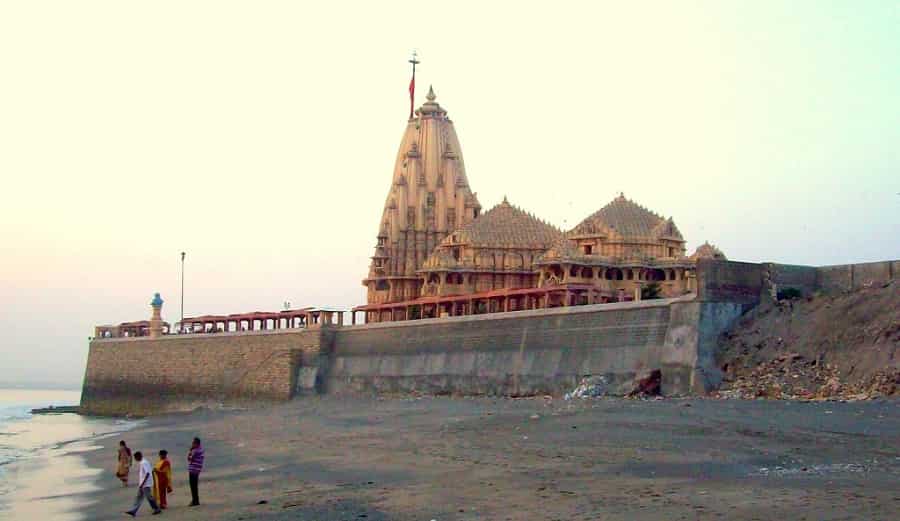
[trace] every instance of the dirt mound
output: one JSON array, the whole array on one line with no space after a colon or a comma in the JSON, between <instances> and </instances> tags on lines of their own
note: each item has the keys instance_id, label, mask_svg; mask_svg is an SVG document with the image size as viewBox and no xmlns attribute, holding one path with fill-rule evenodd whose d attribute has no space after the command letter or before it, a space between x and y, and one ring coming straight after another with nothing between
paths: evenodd
<instances>
[{"instance_id":1,"label":"dirt mound","mask_svg":"<svg viewBox=\"0 0 900 521\"><path fill-rule=\"evenodd\" d=\"M832 296L820 295L783 301L767 309L762 307L749 311L730 332L723 335L716 362L726 375L718 396L747 398L758 397L797 399L864 399L885 396L900 395L900 284L895 282Z\"/></svg>"}]
</instances>

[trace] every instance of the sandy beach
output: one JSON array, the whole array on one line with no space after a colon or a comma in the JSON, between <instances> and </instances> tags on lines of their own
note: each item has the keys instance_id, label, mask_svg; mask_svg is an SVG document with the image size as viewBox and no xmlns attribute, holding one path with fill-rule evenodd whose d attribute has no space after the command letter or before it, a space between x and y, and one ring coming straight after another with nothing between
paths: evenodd
<instances>
[{"instance_id":1,"label":"sandy beach","mask_svg":"<svg viewBox=\"0 0 900 521\"><path fill-rule=\"evenodd\" d=\"M162 518L182 520L443 520L734 519L886 520L900 517L900 402L812 403L769 401L662 400L646 401L607 399L584 400L424 398L356 399L331 397L300 399L283 405L234 411L203 411L155 418L125 436L132 448L154 454L160 447L170 450L175 467L175 492ZM84 454L90 464L105 471L96 482L99 490L79 496L80 512L90 520L121 519L136 490L122 488L113 476L115 439L109 438L103 449ZM201 482L201 507L190 508L184 457L192 435L203 437L208 461ZM145 504L138 517L151 515Z\"/></svg>"}]
</instances>

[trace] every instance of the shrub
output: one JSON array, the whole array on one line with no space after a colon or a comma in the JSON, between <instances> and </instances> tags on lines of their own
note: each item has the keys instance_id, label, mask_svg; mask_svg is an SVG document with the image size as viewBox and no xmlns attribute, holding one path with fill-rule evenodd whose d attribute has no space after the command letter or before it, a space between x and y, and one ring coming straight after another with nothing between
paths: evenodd
<instances>
[{"instance_id":1,"label":"shrub","mask_svg":"<svg viewBox=\"0 0 900 521\"><path fill-rule=\"evenodd\" d=\"M802 297L802 293L799 289L790 287L792 288L786 288L777 292L777 300L791 300L798 299Z\"/></svg>"},{"instance_id":2,"label":"shrub","mask_svg":"<svg viewBox=\"0 0 900 521\"><path fill-rule=\"evenodd\" d=\"M641 299L644 300L658 299L661 298L661 285L657 282L651 282L641 288Z\"/></svg>"}]
</instances>

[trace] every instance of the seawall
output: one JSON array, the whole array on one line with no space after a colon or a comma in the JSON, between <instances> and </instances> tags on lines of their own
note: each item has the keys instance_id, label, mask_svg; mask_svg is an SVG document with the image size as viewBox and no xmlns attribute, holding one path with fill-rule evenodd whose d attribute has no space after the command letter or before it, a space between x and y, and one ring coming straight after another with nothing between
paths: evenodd
<instances>
[{"instance_id":1,"label":"seawall","mask_svg":"<svg viewBox=\"0 0 900 521\"><path fill-rule=\"evenodd\" d=\"M717 334L742 312L741 304L696 301L692 295L684 298L561 308L355 326L264 332L185 335L158 338L104 339L91 341L82 399L83 411L94 414L146 414L189 409L203 404L243 401L283 401L303 393L368 394L403 393L509 395L559 394L571 389L586 375L605 376L612 394L630 391L634 377L653 369L663 369L663 393L668 394L703 393L718 385L720 375L712 363Z\"/></svg>"},{"instance_id":2,"label":"seawall","mask_svg":"<svg viewBox=\"0 0 900 521\"><path fill-rule=\"evenodd\" d=\"M607 304L434 319L366 325L336 330L326 390L333 393L404 393L408 392L503 395L528 395L542 393L559 393L571 389L583 375L605 375L612 385L630 382L638 371L659 366L670 315L670 300L641 303Z\"/></svg>"},{"instance_id":3,"label":"seawall","mask_svg":"<svg viewBox=\"0 0 900 521\"><path fill-rule=\"evenodd\" d=\"M248 400L283 401L304 393L431 393L507 395L558 394L572 389L584 375L605 376L613 393L628 391L635 376L652 369L661 369L663 394L702 394L718 387L722 376L714 361L720 337L742 313L759 303L767 277L778 287L796 287L805 294L820 291L844 291L897 278L898 261L821 268L722 261L699 262L697 294L674 299L592 305L353 326L269 331L92 340L83 388L82 408L94 414L141 414L188 409L202 404Z\"/></svg>"},{"instance_id":4,"label":"seawall","mask_svg":"<svg viewBox=\"0 0 900 521\"><path fill-rule=\"evenodd\" d=\"M203 334L176 336L100 339L93 340L90 344L81 402L82 410L87 413L108 415L131 414L139 415L189 409L205 404L246 400L279 401L291 399L304 374L298 369L318 357L321 335L318 330L283 330L285 331Z\"/></svg>"}]
</instances>

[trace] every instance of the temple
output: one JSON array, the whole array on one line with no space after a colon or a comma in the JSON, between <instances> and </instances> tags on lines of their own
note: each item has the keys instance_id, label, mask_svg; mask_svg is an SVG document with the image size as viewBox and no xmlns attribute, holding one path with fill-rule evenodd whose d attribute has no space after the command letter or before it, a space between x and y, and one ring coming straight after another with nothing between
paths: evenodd
<instances>
[{"instance_id":1,"label":"temple","mask_svg":"<svg viewBox=\"0 0 900 521\"><path fill-rule=\"evenodd\" d=\"M511 204L507 199L481 215L478 199L468 184L459 141L447 111L438 104L432 88L425 102L408 121L398 152L391 183L378 228L374 253L364 285L367 289L367 304L353 309L353 317L364 311L366 323L405 320L681 296L696 290L695 266L700 258L726 259L722 252L707 242L688 257L683 236L671 217L663 217L620 195L566 232Z\"/></svg>"},{"instance_id":2,"label":"temple","mask_svg":"<svg viewBox=\"0 0 900 521\"><path fill-rule=\"evenodd\" d=\"M485 213L468 181L459 139L447 111L439 103L430 87L424 105L411 112L401 139L383 209L378 223L375 246L367 276L362 281L367 293L366 304L351 310L351 323L356 325L359 312L367 323L433 318L674 297L697 292L696 265L702 259L726 260L723 252L706 242L688 257L686 242L672 217L663 217L620 194L570 230L562 230L510 202L506 197ZM221 315L211 314L184 318L172 326L160 319L161 299L158 293L151 304L154 311L150 320L95 327L95 338L137 337L176 334L234 333L317 328L322 325L344 326L343 310L311 307Z\"/></svg>"}]
</instances>

